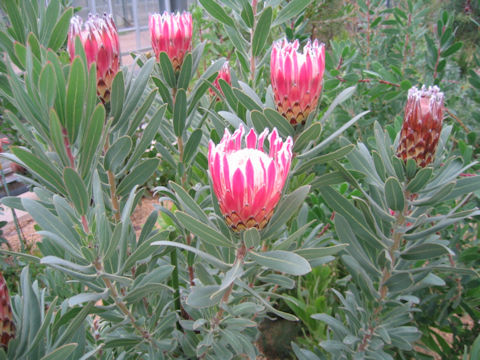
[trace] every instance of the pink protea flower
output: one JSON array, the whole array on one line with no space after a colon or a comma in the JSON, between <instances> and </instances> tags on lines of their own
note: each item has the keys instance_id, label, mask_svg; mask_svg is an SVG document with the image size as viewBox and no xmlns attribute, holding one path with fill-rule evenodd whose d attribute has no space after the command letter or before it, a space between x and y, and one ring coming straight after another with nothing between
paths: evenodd
<instances>
[{"instance_id":1,"label":"pink protea flower","mask_svg":"<svg viewBox=\"0 0 480 360\"><path fill-rule=\"evenodd\" d=\"M291 43L284 39L274 43L272 48L270 65L271 79L277 110L293 125L304 123L308 115L316 108L322 89L322 83L325 66L325 48L324 44L319 44L316 39L312 44L310 41L306 44L302 53L298 53L299 43L298 39Z\"/></svg>"},{"instance_id":2,"label":"pink protea flower","mask_svg":"<svg viewBox=\"0 0 480 360\"><path fill-rule=\"evenodd\" d=\"M97 93L104 103L110 100L110 92L113 80L119 69L119 57L120 53L118 33L112 16L104 14L104 16L90 15L85 24L79 16L75 16L71 19L68 37L68 49L72 62L75 56L75 38L78 36L82 42L86 55L88 67L94 62L96 62L97 78Z\"/></svg>"},{"instance_id":3,"label":"pink protea flower","mask_svg":"<svg viewBox=\"0 0 480 360\"><path fill-rule=\"evenodd\" d=\"M2 274L0 272L0 346L7 348L8 343L11 339L15 337L15 325L13 321L13 316L10 304L10 299L7 286Z\"/></svg>"},{"instance_id":4,"label":"pink protea flower","mask_svg":"<svg viewBox=\"0 0 480 360\"><path fill-rule=\"evenodd\" d=\"M213 185L213 189L218 199L221 211L230 227L236 232L254 227L258 229L263 229L269 221L280 198L282 190L289 172L292 155L293 140L290 136L284 141L279 137L276 128L270 133L266 128L258 138L253 128L244 139L246 146L242 147L242 140L245 130L241 127L231 135L227 129L221 141L217 146L210 140L208 158L209 170ZM264 151L264 142L268 135L269 145L269 152Z\"/></svg>"},{"instance_id":5,"label":"pink protea flower","mask_svg":"<svg viewBox=\"0 0 480 360\"><path fill-rule=\"evenodd\" d=\"M228 61L227 63L226 61L220 70L216 79L214 80L213 84L217 90L218 89L223 95L223 92L221 88L219 83L219 79L222 79L231 85L231 80L230 67ZM214 90L210 88L209 92L211 96L215 96L215 92ZM219 100L218 97L217 100Z\"/></svg>"},{"instance_id":6,"label":"pink protea flower","mask_svg":"<svg viewBox=\"0 0 480 360\"><path fill-rule=\"evenodd\" d=\"M444 95L437 86L429 87L422 86L420 90L416 87L412 87L408 93L408 99L405 108L404 120L401 132L400 139L396 155L406 161L411 158L415 160L418 166L424 167L431 163L434 157L440 134L442 129L443 115Z\"/></svg>"},{"instance_id":7,"label":"pink protea flower","mask_svg":"<svg viewBox=\"0 0 480 360\"><path fill-rule=\"evenodd\" d=\"M152 47L158 61L161 52L165 52L170 59L176 72L180 70L185 54L191 51L192 45L192 34L193 24L191 12L184 12L181 14L167 13L166 11L162 14L153 14L149 16L149 26L151 37Z\"/></svg>"}]
</instances>

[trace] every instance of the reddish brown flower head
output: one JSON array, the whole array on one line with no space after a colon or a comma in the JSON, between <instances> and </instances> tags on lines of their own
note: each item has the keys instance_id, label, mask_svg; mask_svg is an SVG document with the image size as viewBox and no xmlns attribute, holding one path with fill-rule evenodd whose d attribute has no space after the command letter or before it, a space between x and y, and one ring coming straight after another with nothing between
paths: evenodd
<instances>
[{"instance_id":1,"label":"reddish brown flower head","mask_svg":"<svg viewBox=\"0 0 480 360\"><path fill-rule=\"evenodd\" d=\"M293 140L290 136L284 141L279 137L276 128L269 134L268 128L258 136L252 128L245 138L245 146L241 146L244 133L244 129L242 126L231 135L227 129L221 141L217 146L210 140L208 155L209 172L212 180L213 188L219 202L220 209L225 218L228 225L236 232L254 227L258 229L263 229L269 221L280 198L291 165ZM268 135L269 151L264 150L264 142Z\"/></svg>"},{"instance_id":2,"label":"reddish brown flower head","mask_svg":"<svg viewBox=\"0 0 480 360\"><path fill-rule=\"evenodd\" d=\"M149 26L152 46L158 62L161 52L166 52L171 61L175 71L179 71L183 62L185 54L191 51L192 45L192 37L193 25L192 16L190 12L176 13L169 13L165 12L162 14L154 14L149 16Z\"/></svg>"},{"instance_id":3,"label":"reddish brown flower head","mask_svg":"<svg viewBox=\"0 0 480 360\"><path fill-rule=\"evenodd\" d=\"M79 37L86 53L87 63L89 67L94 62L96 62L97 78L97 92L102 101L107 102L110 98L110 92L113 80L119 69L120 54L118 33L112 16L104 14L104 16L90 15L88 20L84 24L82 19L78 16L74 16L71 20L68 38L68 49L72 62L75 56L75 37Z\"/></svg>"},{"instance_id":4,"label":"reddish brown flower head","mask_svg":"<svg viewBox=\"0 0 480 360\"><path fill-rule=\"evenodd\" d=\"M291 43L284 39L274 43L272 48L270 65L271 81L277 110L293 125L305 122L307 117L316 107L321 93L323 77L325 66L325 46L316 40L312 44L310 41L306 44L302 53L298 52L299 44L298 39Z\"/></svg>"},{"instance_id":5,"label":"reddish brown flower head","mask_svg":"<svg viewBox=\"0 0 480 360\"><path fill-rule=\"evenodd\" d=\"M8 291L5 280L0 272L0 342L2 347L7 348L8 343L11 339L15 337L15 325L13 321L13 316L10 304L10 299Z\"/></svg>"},{"instance_id":6,"label":"reddish brown flower head","mask_svg":"<svg viewBox=\"0 0 480 360\"><path fill-rule=\"evenodd\" d=\"M404 120L401 132L400 139L396 155L406 161L411 158L415 160L418 166L424 167L431 163L434 157L440 134L442 129L443 115L444 95L437 86L429 87L422 86L420 90L415 87L411 88L408 93L408 99L405 108Z\"/></svg>"},{"instance_id":7,"label":"reddish brown flower head","mask_svg":"<svg viewBox=\"0 0 480 360\"><path fill-rule=\"evenodd\" d=\"M220 70L217 77L214 81L213 84L217 90L218 89L223 95L223 92L220 86L219 81L221 79L225 81L229 84L231 85L231 77L229 63L227 62L226 61ZM215 91L211 89L210 87L209 92L211 96L215 96ZM219 100L218 97L217 100Z\"/></svg>"}]
</instances>

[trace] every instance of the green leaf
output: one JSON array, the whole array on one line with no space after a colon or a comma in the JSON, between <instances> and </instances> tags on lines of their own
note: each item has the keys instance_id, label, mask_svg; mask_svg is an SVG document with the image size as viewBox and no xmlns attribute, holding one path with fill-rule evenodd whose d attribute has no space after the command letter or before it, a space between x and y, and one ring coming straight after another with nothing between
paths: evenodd
<instances>
[{"instance_id":1,"label":"green leaf","mask_svg":"<svg viewBox=\"0 0 480 360\"><path fill-rule=\"evenodd\" d=\"M193 131L188 140L186 144L184 149L183 160L185 167L187 168L194 159L196 156L198 152L200 143L203 135L203 131L200 129L195 129L197 130Z\"/></svg>"},{"instance_id":2,"label":"green leaf","mask_svg":"<svg viewBox=\"0 0 480 360\"><path fill-rule=\"evenodd\" d=\"M306 152L297 156L297 158L306 158L315 156L334 140L344 131L353 125L365 115L370 111L364 111L354 117L338 129L319 144L313 148Z\"/></svg>"},{"instance_id":3,"label":"green leaf","mask_svg":"<svg viewBox=\"0 0 480 360\"><path fill-rule=\"evenodd\" d=\"M64 360L68 358L73 352L78 345L77 343L72 343L70 344L66 344L58 348L46 355L41 358L41 360Z\"/></svg>"},{"instance_id":4,"label":"green leaf","mask_svg":"<svg viewBox=\"0 0 480 360\"><path fill-rule=\"evenodd\" d=\"M251 5L247 2L244 2L242 7L241 16L245 23L249 28L252 28L254 23L254 18L253 9Z\"/></svg>"},{"instance_id":5,"label":"green leaf","mask_svg":"<svg viewBox=\"0 0 480 360\"><path fill-rule=\"evenodd\" d=\"M185 127L187 114L187 101L185 89L181 89L177 92L175 100L173 118L174 132L177 137L183 136L182 135Z\"/></svg>"},{"instance_id":6,"label":"green leaf","mask_svg":"<svg viewBox=\"0 0 480 360\"><path fill-rule=\"evenodd\" d=\"M134 168L130 172L120 183L117 189L117 194L120 196L124 196L128 194L132 188L136 185L142 185L148 181L157 168L159 164L159 160L152 158L153 159L148 159L141 162Z\"/></svg>"},{"instance_id":7,"label":"green leaf","mask_svg":"<svg viewBox=\"0 0 480 360\"><path fill-rule=\"evenodd\" d=\"M193 62L191 53L188 53L184 58L178 79L177 86L178 89L182 89L187 90L189 84L192 77L192 62Z\"/></svg>"},{"instance_id":8,"label":"green leaf","mask_svg":"<svg viewBox=\"0 0 480 360\"><path fill-rule=\"evenodd\" d=\"M167 105L163 104L151 118L143 132L141 139L137 143L133 152L129 157L126 166L125 164L125 169L128 170L130 169L152 144L152 140L154 139L161 124L166 110ZM129 136L136 136L129 132Z\"/></svg>"},{"instance_id":9,"label":"green leaf","mask_svg":"<svg viewBox=\"0 0 480 360\"><path fill-rule=\"evenodd\" d=\"M406 190L410 192L411 193L416 193L420 190L427 184L430 179L433 172L433 170L431 167L427 167L419 170L415 176L408 184Z\"/></svg>"},{"instance_id":10,"label":"green leaf","mask_svg":"<svg viewBox=\"0 0 480 360\"><path fill-rule=\"evenodd\" d=\"M295 316L291 314L280 311L274 307L267 301L262 297L255 291L249 287L249 286L239 279L235 282L240 286L246 291L259 300L268 310L268 311L273 313L286 320L291 321L298 321L299 319Z\"/></svg>"},{"instance_id":11,"label":"green leaf","mask_svg":"<svg viewBox=\"0 0 480 360\"><path fill-rule=\"evenodd\" d=\"M261 240L261 239L259 231L255 228L250 228L243 232L243 240L247 248L255 248L260 244Z\"/></svg>"},{"instance_id":12,"label":"green leaf","mask_svg":"<svg viewBox=\"0 0 480 360\"><path fill-rule=\"evenodd\" d=\"M221 299L223 294L218 292L220 287L217 285L209 285L205 286L197 286L193 287L189 295L186 300L186 304L194 308L204 308L213 306L217 304Z\"/></svg>"},{"instance_id":13,"label":"green leaf","mask_svg":"<svg viewBox=\"0 0 480 360\"><path fill-rule=\"evenodd\" d=\"M68 30L70 23L70 19L72 18L74 10L73 8L69 7L64 12L53 28L50 39L48 44L48 48L52 49L53 51L57 51L65 42L67 35Z\"/></svg>"},{"instance_id":14,"label":"green leaf","mask_svg":"<svg viewBox=\"0 0 480 360\"><path fill-rule=\"evenodd\" d=\"M101 150L99 146L102 135L102 132L104 128L105 114L105 108L99 102L89 120L82 138L81 147L82 150L79 157L78 168L82 178L86 178L97 165L97 159Z\"/></svg>"},{"instance_id":15,"label":"green leaf","mask_svg":"<svg viewBox=\"0 0 480 360\"><path fill-rule=\"evenodd\" d=\"M354 144L350 144L324 155L314 157L314 158L300 164L295 170L295 174L301 173L307 170L311 170L315 165L322 164L329 162L333 160L337 160L342 158L351 152L355 148Z\"/></svg>"},{"instance_id":16,"label":"green leaf","mask_svg":"<svg viewBox=\"0 0 480 360\"><path fill-rule=\"evenodd\" d=\"M67 166L64 170L63 176L66 189L73 204L75 208L79 213L81 215L86 215L90 202L90 197L83 181L79 174L73 169Z\"/></svg>"},{"instance_id":17,"label":"green leaf","mask_svg":"<svg viewBox=\"0 0 480 360\"><path fill-rule=\"evenodd\" d=\"M101 299L105 300L108 299L108 292L107 288L104 292L100 293L81 293L71 297L68 299L68 303L70 307L71 307L82 304L86 302L96 302Z\"/></svg>"},{"instance_id":18,"label":"green leaf","mask_svg":"<svg viewBox=\"0 0 480 360\"><path fill-rule=\"evenodd\" d=\"M119 119L115 118L114 123L128 124L128 120L131 116L138 104L141 103L141 98L147 86L155 61L154 57L145 62L140 70L137 75L134 82L130 84L128 93L127 93L123 108Z\"/></svg>"},{"instance_id":19,"label":"green leaf","mask_svg":"<svg viewBox=\"0 0 480 360\"><path fill-rule=\"evenodd\" d=\"M55 71L51 63L47 63L40 74L39 82L38 87L40 91L40 95L44 102L47 107L50 108L53 106L55 100L56 92L56 80Z\"/></svg>"},{"instance_id":20,"label":"green leaf","mask_svg":"<svg viewBox=\"0 0 480 360\"><path fill-rule=\"evenodd\" d=\"M405 204L405 200L404 195L401 184L399 182L395 177L389 177L385 183L385 196L388 207L392 210L397 211L403 211Z\"/></svg>"},{"instance_id":21,"label":"green leaf","mask_svg":"<svg viewBox=\"0 0 480 360\"><path fill-rule=\"evenodd\" d=\"M266 43L270 30L272 19L273 11L271 7L266 7L262 12L258 20L253 37L252 44L252 52L253 56L257 56L261 55Z\"/></svg>"},{"instance_id":22,"label":"green leaf","mask_svg":"<svg viewBox=\"0 0 480 360\"><path fill-rule=\"evenodd\" d=\"M409 158L406 163L406 173L407 179L412 179L416 175L417 167L415 160L411 158Z\"/></svg>"},{"instance_id":23,"label":"green leaf","mask_svg":"<svg viewBox=\"0 0 480 360\"><path fill-rule=\"evenodd\" d=\"M57 347L63 344L71 338L76 333L88 314L90 313L93 308L93 302L90 302L82 308L74 318L70 320L67 327L63 331L59 337L55 342L53 346ZM58 359L60 360L64 360L65 357Z\"/></svg>"},{"instance_id":24,"label":"green leaf","mask_svg":"<svg viewBox=\"0 0 480 360\"><path fill-rule=\"evenodd\" d=\"M170 246L180 248L189 251L193 253L207 262L220 269L221 270L227 270L231 268L233 264L228 264L215 257L194 247L186 245L181 243L170 241L156 241L150 245L163 246Z\"/></svg>"},{"instance_id":25,"label":"green leaf","mask_svg":"<svg viewBox=\"0 0 480 360\"><path fill-rule=\"evenodd\" d=\"M166 52L161 52L159 56L159 61L163 76L168 85L173 89L177 87L177 81L172 63Z\"/></svg>"},{"instance_id":26,"label":"green leaf","mask_svg":"<svg viewBox=\"0 0 480 360\"><path fill-rule=\"evenodd\" d=\"M352 87L347 88L340 93L333 101L327 110L323 115L320 121L321 124L325 123L325 122L336 107L348 99L354 94L356 90L356 86L352 86Z\"/></svg>"},{"instance_id":27,"label":"green leaf","mask_svg":"<svg viewBox=\"0 0 480 360\"><path fill-rule=\"evenodd\" d=\"M353 229L364 239L368 240L371 245L378 249L386 248L386 246L380 239L375 232L372 231L367 224L366 220L361 212L356 208L344 197L327 185L326 187L319 188L319 190L324 199L331 208L344 216Z\"/></svg>"},{"instance_id":28,"label":"green leaf","mask_svg":"<svg viewBox=\"0 0 480 360\"><path fill-rule=\"evenodd\" d=\"M244 91L241 90L237 88L232 88L233 92L236 97L247 109L251 111L253 110L257 110L260 112L263 110L261 106Z\"/></svg>"},{"instance_id":29,"label":"green leaf","mask_svg":"<svg viewBox=\"0 0 480 360\"><path fill-rule=\"evenodd\" d=\"M314 260L322 257L329 256L333 255L345 249L349 244L341 244L327 247L317 248L303 248L294 250L295 253L303 257L308 260Z\"/></svg>"},{"instance_id":30,"label":"green leaf","mask_svg":"<svg viewBox=\"0 0 480 360\"><path fill-rule=\"evenodd\" d=\"M451 193L457 183L454 181L452 182L448 183L443 186L432 195L427 197L422 197L415 201L413 203L414 206L424 206L433 205L440 202L443 202L447 196Z\"/></svg>"},{"instance_id":31,"label":"green leaf","mask_svg":"<svg viewBox=\"0 0 480 360\"><path fill-rule=\"evenodd\" d=\"M276 26L291 20L300 14L311 2L311 0L294 0L287 3L287 5L280 10L275 20L271 26Z\"/></svg>"},{"instance_id":32,"label":"green leaf","mask_svg":"<svg viewBox=\"0 0 480 360\"><path fill-rule=\"evenodd\" d=\"M443 57L447 57L453 54L459 50L460 50L463 45L463 43L461 42L456 42L447 49L441 52L441 56Z\"/></svg>"},{"instance_id":33,"label":"green leaf","mask_svg":"<svg viewBox=\"0 0 480 360\"><path fill-rule=\"evenodd\" d=\"M278 205L276 210L269 223L263 235L266 238L272 235L277 231L293 216L303 203L310 189L310 186L306 185L297 189L283 198Z\"/></svg>"},{"instance_id":34,"label":"green leaf","mask_svg":"<svg viewBox=\"0 0 480 360\"><path fill-rule=\"evenodd\" d=\"M113 81L112 85L110 101L110 115L116 119L120 117L124 103L125 91L125 84L123 71L119 71L116 75Z\"/></svg>"},{"instance_id":35,"label":"green leaf","mask_svg":"<svg viewBox=\"0 0 480 360\"><path fill-rule=\"evenodd\" d=\"M80 124L82 120L86 85L86 78L85 69L82 60L78 57L76 57L71 65L67 88L66 106L65 121L65 125L68 135L71 144L75 143L76 138L78 134Z\"/></svg>"},{"instance_id":36,"label":"green leaf","mask_svg":"<svg viewBox=\"0 0 480 360\"><path fill-rule=\"evenodd\" d=\"M293 136L295 131L290 123L279 113L275 110L270 108L264 108L263 112L267 120L271 127L271 128L275 127L283 137ZM253 117L253 111L252 114Z\"/></svg>"},{"instance_id":37,"label":"green leaf","mask_svg":"<svg viewBox=\"0 0 480 360\"><path fill-rule=\"evenodd\" d=\"M110 170L114 173L118 172L117 171L123 163L130 152L132 146L132 142L129 136L122 136L115 141L109 148L106 153L104 159L104 164L105 170Z\"/></svg>"},{"instance_id":38,"label":"green leaf","mask_svg":"<svg viewBox=\"0 0 480 360\"><path fill-rule=\"evenodd\" d=\"M393 156L392 159L392 164L397 178L401 181L405 181L405 165L404 161L396 156Z\"/></svg>"},{"instance_id":39,"label":"green leaf","mask_svg":"<svg viewBox=\"0 0 480 360\"><path fill-rule=\"evenodd\" d=\"M400 254L401 258L408 260L430 260L436 257L444 255L450 253L449 249L443 245L436 243L423 243L418 245L415 245L407 249Z\"/></svg>"},{"instance_id":40,"label":"green leaf","mask_svg":"<svg viewBox=\"0 0 480 360\"><path fill-rule=\"evenodd\" d=\"M316 122L315 122L306 129L300 133L300 134L294 143L293 150L293 152L297 153L301 153L302 150L312 141L317 141L320 136L321 131L322 127L320 123Z\"/></svg>"},{"instance_id":41,"label":"green leaf","mask_svg":"<svg viewBox=\"0 0 480 360\"><path fill-rule=\"evenodd\" d=\"M307 260L298 254L291 252L279 250L274 250L272 251L257 253L253 251L248 252L249 256L258 264L267 268L293 275L303 275L311 271L311 266Z\"/></svg>"},{"instance_id":42,"label":"green leaf","mask_svg":"<svg viewBox=\"0 0 480 360\"><path fill-rule=\"evenodd\" d=\"M61 176L58 171L53 165L34 155L32 153L25 149L17 147L13 147L12 150L13 154L19 158L25 165L31 171L39 176L43 181L52 191L59 192L65 194L65 190Z\"/></svg>"},{"instance_id":43,"label":"green leaf","mask_svg":"<svg viewBox=\"0 0 480 360\"><path fill-rule=\"evenodd\" d=\"M186 213L180 211L176 211L175 214L179 221L183 225L190 231L199 237L203 241L208 244L215 246L219 246L233 248L234 244L219 231L194 218Z\"/></svg>"},{"instance_id":44,"label":"green leaf","mask_svg":"<svg viewBox=\"0 0 480 360\"><path fill-rule=\"evenodd\" d=\"M25 44L25 34L26 26L23 21L20 13L20 9L16 1L5 1L3 4L6 12L10 20L12 28L12 31L15 35L15 40Z\"/></svg>"},{"instance_id":45,"label":"green leaf","mask_svg":"<svg viewBox=\"0 0 480 360\"><path fill-rule=\"evenodd\" d=\"M170 181L169 184L171 188L175 191L176 196L182 207L186 212L193 216L204 224L208 224L209 221L207 216L203 210L188 193L188 192L179 185L172 181Z\"/></svg>"},{"instance_id":46,"label":"green leaf","mask_svg":"<svg viewBox=\"0 0 480 360\"><path fill-rule=\"evenodd\" d=\"M201 4L207 11L212 17L218 20L224 24L235 28L235 24L231 17L227 14L223 8L214 1L212 0L198 0Z\"/></svg>"},{"instance_id":47,"label":"green leaf","mask_svg":"<svg viewBox=\"0 0 480 360\"><path fill-rule=\"evenodd\" d=\"M468 193L477 191L480 187L480 176L471 176L458 179L454 188L451 193L444 198L444 201L454 199L460 196Z\"/></svg>"}]
</instances>

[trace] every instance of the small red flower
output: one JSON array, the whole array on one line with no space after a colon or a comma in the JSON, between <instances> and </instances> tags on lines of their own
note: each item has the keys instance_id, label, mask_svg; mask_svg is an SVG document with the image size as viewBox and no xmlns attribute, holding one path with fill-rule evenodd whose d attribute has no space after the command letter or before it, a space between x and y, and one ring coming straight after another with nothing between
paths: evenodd
<instances>
[{"instance_id":1,"label":"small red flower","mask_svg":"<svg viewBox=\"0 0 480 360\"><path fill-rule=\"evenodd\" d=\"M112 15L105 15L101 17L91 14L85 24L79 16L74 16L71 20L68 38L68 49L72 62L75 56L75 38L79 36L85 51L88 67L96 61L97 79L97 92L100 98L105 102L109 101L110 97L110 92L113 80L119 69L120 63L120 55L119 40L118 33Z\"/></svg>"},{"instance_id":2,"label":"small red flower","mask_svg":"<svg viewBox=\"0 0 480 360\"><path fill-rule=\"evenodd\" d=\"M231 135L227 129L221 141L217 146L210 140L208 155L209 172L213 183L213 189L219 202L220 209L230 227L236 232L254 227L258 229L263 229L270 219L279 200L290 169L293 141L290 136L284 141L279 137L275 128L270 135L267 128L258 138L253 128L245 138L245 146L242 148L242 140L244 133L243 125ZM269 144L269 152L264 150L264 142L268 135Z\"/></svg>"},{"instance_id":3,"label":"small red flower","mask_svg":"<svg viewBox=\"0 0 480 360\"><path fill-rule=\"evenodd\" d=\"M272 48L270 65L271 69L271 82L274 94L277 110L293 125L305 122L307 117L316 107L321 93L323 77L325 66L325 46L316 40L312 44L310 41L306 44L302 53L298 52L299 44L298 39L291 43L284 39L274 43Z\"/></svg>"},{"instance_id":4,"label":"small red flower","mask_svg":"<svg viewBox=\"0 0 480 360\"><path fill-rule=\"evenodd\" d=\"M164 12L163 14L154 14L149 16L149 26L152 46L158 62L161 51L165 52L170 59L176 72L180 70L185 54L191 51L192 45L192 37L193 25L192 16L190 12L176 13L177 14Z\"/></svg>"},{"instance_id":5,"label":"small red flower","mask_svg":"<svg viewBox=\"0 0 480 360\"><path fill-rule=\"evenodd\" d=\"M221 79L222 79L231 85L231 77L229 64L230 63L226 62L225 63L220 70L216 79L214 80L213 84L217 90L218 89L223 95L223 91L220 86L219 81ZM211 96L215 96L215 92L214 90L210 88L209 92ZM218 97L217 100L219 100Z\"/></svg>"},{"instance_id":6,"label":"small red flower","mask_svg":"<svg viewBox=\"0 0 480 360\"><path fill-rule=\"evenodd\" d=\"M411 158L415 160L418 166L424 167L433 161L438 142L442 128L443 118L444 95L437 86L429 87L422 86L420 90L416 87L412 87L408 93L408 99L405 108L404 120L401 132L399 144L397 148L396 155L406 161Z\"/></svg>"}]
</instances>

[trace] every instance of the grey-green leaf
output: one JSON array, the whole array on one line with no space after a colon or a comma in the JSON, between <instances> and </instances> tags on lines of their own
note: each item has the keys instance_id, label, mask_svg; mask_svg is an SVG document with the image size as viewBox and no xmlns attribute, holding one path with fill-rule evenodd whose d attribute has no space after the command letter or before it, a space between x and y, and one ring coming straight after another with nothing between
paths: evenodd
<instances>
[{"instance_id":1,"label":"grey-green leaf","mask_svg":"<svg viewBox=\"0 0 480 360\"><path fill-rule=\"evenodd\" d=\"M251 251L247 254L258 264L274 270L293 275L303 275L311 271L311 267L308 261L301 256L292 252L278 250L263 252L258 253Z\"/></svg>"}]
</instances>

